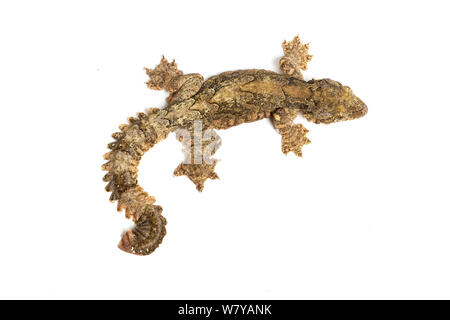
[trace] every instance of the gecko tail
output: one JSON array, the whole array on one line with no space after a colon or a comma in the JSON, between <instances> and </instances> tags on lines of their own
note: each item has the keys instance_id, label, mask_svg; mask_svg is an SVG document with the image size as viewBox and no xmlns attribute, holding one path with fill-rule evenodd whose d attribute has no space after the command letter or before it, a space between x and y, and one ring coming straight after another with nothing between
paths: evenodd
<instances>
[{"instance_id":1,"label":"gecko tail","mask_svg":"<svg viewBox=\"0 0 450 320\"><path fill-rule=\"evenodd\" d=\"M170 131L169 122L164 118L165 112L157 108L147 110L147 113L139 113L137 118L130 118L128 124L120 126L121 131L113 134L114 141L107 146L111 151L104 155L105 160L110 160L101 167L107 172L103 179L107 184L105 190L112 193L110 198L112 202L118 201L117 208L119 212L125 210L125 218L132 218L135 223L135 227L125 232L118 245L121 250L138 255L147 255L153 252L161 243L166 233L166 220L162 215L162 207L155 205L155 198L149 195L138 185L137 176L137 168L143 154L160 141L164 140Z\"/></svg>"},{"instance_id":2,"label":"gecko tail","mask_svg":"<svg viewBox=\"0 0 450 320\"><path fill-rule=\"evenodd\" d=\"M118 245L120 249L128 253L139 255L147 255L153 252L161 243L166 233L165 224L166 226L166 219L161 215L162 209L160 206L147 206L144 210L139 216L139 217L135 222L135 227L125 232L122 237Z\"/></svg>"}]
</instances>

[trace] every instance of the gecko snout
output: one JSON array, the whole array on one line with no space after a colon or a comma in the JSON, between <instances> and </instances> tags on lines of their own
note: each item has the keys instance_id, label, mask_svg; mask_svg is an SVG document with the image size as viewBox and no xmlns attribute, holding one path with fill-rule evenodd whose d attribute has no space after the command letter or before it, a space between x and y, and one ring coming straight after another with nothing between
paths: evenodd
<instances>
[{"instance_id":1,"label":"gecko snout","mask_svg":"<svg viewBox=\"0 0 450 320\"><path fill-rule=\"evenodd\" d=\"M368 108L366 104L359 98L355 96L353 104L354 105L350 108L349 108L351 112L351 119L356 119L362 117L368 113Z\"/></svg>"},{"instance_id":2,"label":"gecko snout","mask_svg":"<svg viewBox=\"0 0 450 320\"><path fill-rule=\"evenodd\" d=\"M367 114L368 109L365 103L353 93L350 87L345 86L338 82L330 79L322 79L320 80L313 80L308 82L313 89L312 100L314 106L306 111L304 115L307 120L317 123L322 123L326 124L341 121L351 120L359 118Z\"/></svg>"}]
</instances>

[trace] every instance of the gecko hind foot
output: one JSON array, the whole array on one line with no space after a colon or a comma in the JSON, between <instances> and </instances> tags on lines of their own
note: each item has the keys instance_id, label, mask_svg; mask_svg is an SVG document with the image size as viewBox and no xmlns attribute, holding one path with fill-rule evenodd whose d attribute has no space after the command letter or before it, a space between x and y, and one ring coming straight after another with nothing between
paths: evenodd
<instances>
[{"instance_id":1,"label":"gecko hind foot","mask_svg":"<svg viewBox=\"0 0 450 320\"><path fill-rule=\"evenodd\" d=\"M181 176L185 175L194 183L198 191L202 191L204 187L204 184L207 179L211 179L214 180L219 178L217 174L214 171L217 161L215 161L211 164L204 163L200 164L190 164L182 163L175 169L174 174L176 176Z\"/></svg>"},{"instance_id":2,"label":"gecko hind foot","mask_svg":"<svg viewBox=\"0 0 450 320\"><path fill-rule=\"evenodd\" d=\"M148 83L146 83L149 89L158 90L162 90L164 89L170 92L170 83L172 79L183 74L182 70L178 70L178 67L174 60L169 63L167 59L163 55L160 62L154 69L145 68L146 73L149 77Z\"/></svg>"}]
</instances>

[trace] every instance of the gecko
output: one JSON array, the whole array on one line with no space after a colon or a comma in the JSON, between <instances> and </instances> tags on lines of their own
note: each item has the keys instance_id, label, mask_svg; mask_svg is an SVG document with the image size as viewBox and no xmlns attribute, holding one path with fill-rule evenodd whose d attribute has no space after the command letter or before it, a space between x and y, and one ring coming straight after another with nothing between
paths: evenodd
<instances>
[{"instance_id":1,"label":"gecko","mask_svg":"<svg viewBox=\"0 0 450 320\"><path fill-rule=\"evenodd\" d=\"M149 78L147 87L154 90L164 90L168 92L167 105L163 108L151 108L128 119L128 123L120 126L120 131L112 134L114 141L107 146L111 150L103 156L107 161L101 168L107 172L103 179L107 184L106 191L111 192L110 201L117 202L117 209L120 213L124 209L126 218L132 218L135 226L123 234L118 246L123 251L138 255L147 255L153 252L161 243L166 233L166 220L162 215L162 207L155 204L155 198L144 191L137 181L138 164L145 152L174 132L181 143L185 154L185 159L174 171L174 176L186 176L194 183L197 190L202 192L206 179L219 179L215 171L217 160L212 157L221 143L220 137L215 131L266 118L270 118L276 131L281 135L281 151L286 154L292 152L298 156L302 157L302 147L310 142L307 136L308 130L301 124L293 122L298 116L302 116L307 120L317 124L328 124L340 121L356 119L365 115L368 109L365 103L353 93L349 87L330 79L322 79L305 81L302 74L312 57L309 53L309 44L303 44L298 35L291 41L283 41L282 46L284 54L279 61L281 73L260 69L229 71L211 77L205 81L202 75L195 73L185 74L179 69L174 59L171 63L163 55L159 64L153 69L144 68Z\"/></svg>"}]
</instances>

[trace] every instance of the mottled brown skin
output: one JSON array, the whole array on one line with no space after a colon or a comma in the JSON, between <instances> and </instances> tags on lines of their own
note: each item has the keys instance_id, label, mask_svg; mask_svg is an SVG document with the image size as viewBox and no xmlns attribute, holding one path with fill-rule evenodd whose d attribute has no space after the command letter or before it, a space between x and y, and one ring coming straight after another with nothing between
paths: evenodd
<instances>
[{"instance_id":1,"label":"mottled brown skin","mask_svg":"<svg viewBox=\"0 0 450 320\"><path fill-rule=\"evenodd\" d=\"M281 74L265 70L241 70L222 73L203 82L203 77L198 74L183 75L174 62L169 63L164 57L155 69L145 69L150 78L148 84L149 88L159 90L165 89L170 93L167 106L162 109L153 108L129 120L129 124L120 126L121 132L113 134L115 141L108 146L112 150L104 156L109 161L102 168L108 172L103 179L108 182L106 190L112 192L110 201L118 201L118 211L125 210L127 218L133 218L136 226L124 234L118 247L127 252L142 255L150 254L159 246L166 232L166 219L161 215L162 207L154 205L155 199L147 194L137 183L137 167L142 156L151 147L178 129L185 129L193 133L194 121L201 121L203 133L208 129L225 129L244 123L251 122L270 117L275 127L282 137L282 152L302 156L302 146L310 142L306 135L308 130L301 125L292 122L299 114L311 122L328 124L334 122L359 118L367 113L367 106L353 94L350 88L330 79L304 81L300 70L305 70L307 62L312 58L308 53L308 45L301 44L300 39L296 36L292 41L283 43L284 56L280 61ZM206 180L219 178L214 171L216 162L213 158L211 163L181 163L175 170L174 175L185 175L194 183L200 192L203 188ZM201 150L195 150L191 140L189 144L179 137L192 158L196 153L203 152L210 142L204 140ZM221 139L216 134L214 142Z\"/></svg>"}]
</instances>

